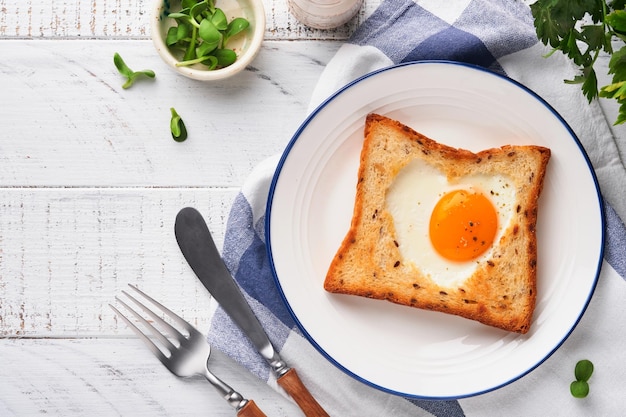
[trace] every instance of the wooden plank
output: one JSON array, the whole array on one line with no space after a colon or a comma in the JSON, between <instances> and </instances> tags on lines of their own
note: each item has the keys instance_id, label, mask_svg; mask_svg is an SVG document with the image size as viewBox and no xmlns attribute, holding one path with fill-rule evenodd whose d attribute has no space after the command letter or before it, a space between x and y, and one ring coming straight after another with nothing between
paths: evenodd
<instances>
[{"instance_id":1,"label":"wooden plank","mask_svg":"<svg viewBox=\"0 0 626 417\"><path fill-rule=\"evenodd\" d=\"M288 42L266 42L256 61L243 73L231 79L214 83L203 83L178 75L162 62L149 41L4 41L3 54L12 58L0 63L0 83L3 87L0 103L3 113L0 123L5 139L0 146L0 186L171 186L240 185L254 166L264 159L281 152L305 117L310 96L325 64L333 55L339 44L310 42L305 45ZM132 69L151 68L158 74L155 80L141 80L127 90L122 89L123 80L111 61L118 51ZM180 144L171 138L169 126L171 106L183 117L189 132L189 140Z\"/></svg>"},{"instance_id":2,"label":"wooden plank","mask_svg":"<svg viewBox=\"0 0 626 417\"><path fill-rule=\"evenodd\" d=\"M126 332L125 325L117 320L108 306L128 283L134 283L199 327L206 327L210 318L209 295L196 278L177 247L174 234L174 220L178 210L186 206L194 206L202 212L215 236L216 243L221 249L228 212L238 189L204 188L186 189L164 188L97 188L91 189L39 188L14 189L2 189L0 203L0 337L25 337L104 336Z\"/></svg>"},{"instance_id":3,"label":"wooden plank","mask_svg":"<svg viewBox=\"0 0 626 417\"><path fill-rule=\"evenodd\" d=\"M175 377L153 357L138 338L121 339L68 339L64 340L42 339L0 340L0 355L2 362L0 369L0 416L30 416L41 415L64 416L174 416L179 417L205 415L216 417L233 417L235 412L202 377L185 379ZM214 351L210 363L213 372L247 397L251 397L270 417L287 417L301 415L296 406L220 352Z\"/></svg>"},{"instance_id":4,"label":"wooden plank","mask_svg":"<svg viewBox=\"0 0 626 417\"><path fill-rule=\"evenodd\" d=\"M150 35L150 17L153 0L56 0L52 2L48 0L0 0L0 38L23 38L108 39L122 38L139 39L148 39ZM289 12L287 0L264 0L267 24L266 39L271 40L323 39L328 40L345 40L373 10L376 2L365 2L358 15L344 26L331 30L318 30L309 28L299 23Z\"/></svg>"}]
</instances>

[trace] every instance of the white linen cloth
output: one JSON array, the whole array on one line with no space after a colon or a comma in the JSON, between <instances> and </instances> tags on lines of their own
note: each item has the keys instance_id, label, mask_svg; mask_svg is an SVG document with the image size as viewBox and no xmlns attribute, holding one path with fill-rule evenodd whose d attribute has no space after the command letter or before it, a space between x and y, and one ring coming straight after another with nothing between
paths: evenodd
<instances>
[{"instance_id":1,"label":"white linen cloth","mask_svg":"<svg viewBox=\"0 0 626 417\"><path fill-rule=\"evenodd\" d=\"M558 111L577 135L588 154L598 179L605 204L606 220L606 244L603 264L596 291L583 318L570 336L556 352L529 374L495 391L468 398L440 401L407 399L379 391L348 376L328 362L302 335L286 308L273 280L265 245L265 208L270 184L279 156L264 162L253 171L234 204L229 218L223 251L223 257L281 355L297 368L302 379L329 414L336 417L427 416L449 417L474 416L624 416L624 389L626 383L626 231L622 219L626 218L626 170L620 155L626 148L626 134L619 137L598 102L588 104L577 86L563 84L563 80L574 76L575 70L568 60L558 54L546 59L547 49L537 41L529 8L524 2L508 0L464 0L450 1L428 0L385 0L329 62L311 99L311 110L344 85L371 71L402 62L430 59L454 60L479 65L514 79L537 93ZM210 342L280 391L268 367L241 332L218 306L209 334ZM588 398L576 399L568 392L575 363L585 357L595 364L595 371L589 382L591 390Z\"/></svg>"}]
</instances>

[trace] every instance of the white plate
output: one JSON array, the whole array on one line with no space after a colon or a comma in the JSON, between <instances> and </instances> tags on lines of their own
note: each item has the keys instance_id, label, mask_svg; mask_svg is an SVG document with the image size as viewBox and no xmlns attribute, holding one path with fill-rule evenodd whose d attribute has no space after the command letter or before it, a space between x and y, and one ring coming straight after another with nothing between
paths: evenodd
<instances>
[{"instance_id":1,"label":"white plate","mask_svg":"<svg viewBox=\"0 0 626 417\"><path fill-rule=\"evenodd\" d=\"M273 179L267 209L266 237L275 278L286 303L304 334L329 360L350 375L379 389L414 398L460 398L490 391L513 381L531 371L553 353L569 335L583 314L595 288L602 260L604 222L602 204L596 179L583 148L569 127L551 107L535 94L514 81L475 67L447 62L422 62L396 66L372 73L347 86L324 103L304 122L286 149ZM536 144L551 148L552 152L541 197L537 228L538 242L538 298L532 326L527 336L506 332L467 319L354 296L329 294L322 287L328 266L350 225L365 117L371 111L396 119L439 142L476 151L506 144Z\"/></svg>"}]
</instances>

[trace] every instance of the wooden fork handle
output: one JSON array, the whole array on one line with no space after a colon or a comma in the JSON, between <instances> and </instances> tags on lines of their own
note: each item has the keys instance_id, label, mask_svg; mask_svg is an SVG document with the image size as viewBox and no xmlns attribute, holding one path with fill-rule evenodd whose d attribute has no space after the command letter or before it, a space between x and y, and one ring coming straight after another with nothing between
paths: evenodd
<instances>
[{"instance_id":1,"label":"wooden fork handle","mask_svg":"<svg viewBox=\"0 0 626 417\"><path fill-rule=\"evenodd\" d=\"M329 416L307 389L297 374L295 369L292 368L288 371L277 380L278 384L294 399L297 404L307 417L329 417Z\"/></svg>"},{"instance_id":2,"label":"wooden fork handle","mask_svg":"<svg viewBox=\"0 0 626 417\"><path fill-rule=\"evenodd\" d=\"M240 417L267 417L266 414L261 411L253 400L248 400L245 406L238 411L237 416Z\"/></svg>"}]
</instances>

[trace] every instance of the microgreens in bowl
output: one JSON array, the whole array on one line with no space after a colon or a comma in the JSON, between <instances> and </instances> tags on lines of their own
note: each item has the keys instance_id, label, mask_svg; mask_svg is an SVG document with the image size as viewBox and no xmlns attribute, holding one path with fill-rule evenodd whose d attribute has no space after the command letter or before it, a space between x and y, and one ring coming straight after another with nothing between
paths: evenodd
<instances>
[{"instance_id":1,"label":"microgreens in bowl","mask_svg":"<svg viewBox=\"0 0 626 417\"><path fill-rule=\"evenodd\" d=\"M175 20L177 24L169 28L166 37L166 43L169 48L185 51L182 60L176 63L176 66L186 66L201 63L207 66L208 71L229 66L237 60L237 53L232 49L227 48L229 40L249 27L249 21L242 17L236 17L229 22L223 10L215 6L215 0L182 0L181 5L183 10L168 14L168 18Z\"/></svg>"},{"instance_id":2,"label":"microgreens in bowl","mask_svg":"<svg viewBox=\"0 0 626 417\"><path fill-rule=\"evenodd\" d=\"M260 50L264 38L266 21L263 0L154 0L151 23L151 36L156 50L165 63L176 72L190 78L205 81L215 81L230 77L242 71L253 61Z\"/></svg>"}]
</instances>

